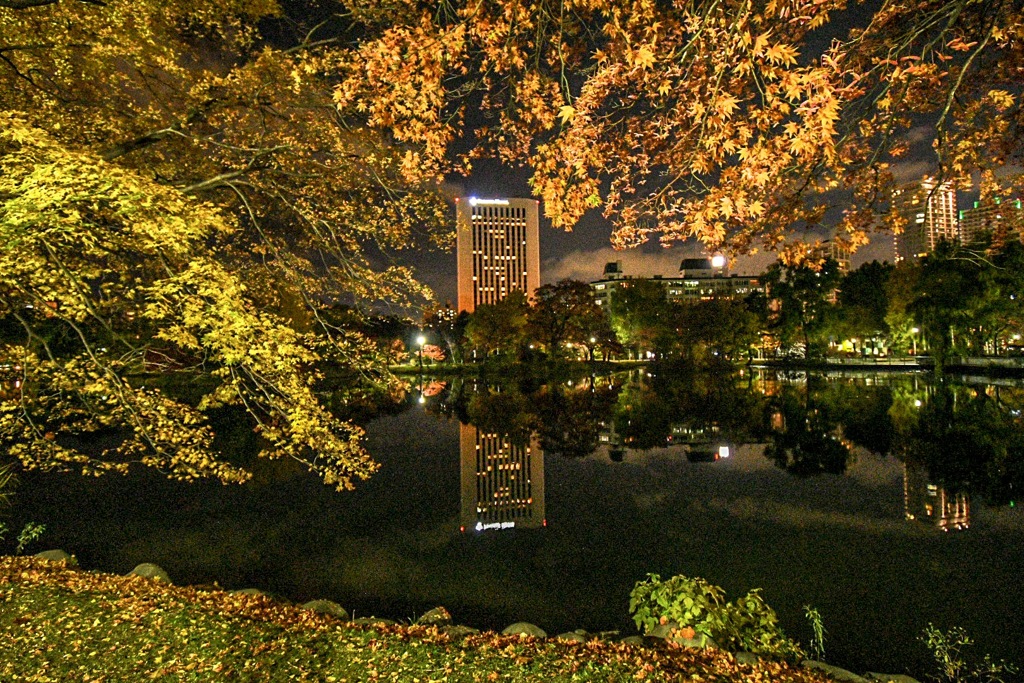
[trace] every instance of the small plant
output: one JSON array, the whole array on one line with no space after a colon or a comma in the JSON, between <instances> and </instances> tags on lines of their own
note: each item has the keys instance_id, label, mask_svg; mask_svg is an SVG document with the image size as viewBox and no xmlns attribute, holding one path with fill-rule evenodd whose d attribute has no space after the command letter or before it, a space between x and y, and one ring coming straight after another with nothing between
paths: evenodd
<instances>
[{"instance_id":1,"label":"small plant","mask_svg":"<svg viewBox=\"0 0 1024 683\"><path fill-rule=\"evenodd\" d=\"M987 654L980 665L972 666L965 660L962 650L974 643L963 628L956 626L944 632L929 622L920 639L931 651L939 668L940 680L949 683L1005 683L1007 676L1015 676L1018 672L1018 668L1003 661L995 661Z\"/></svg>"},{"instance_id":2,"label":"small plant","mask_svg":"<svg viewBox=\"0 0 1024 683\"><path fill-rule=\"evenodd\" d=\"M8 490L14 483L15 480L13 472L11 470L10 466L5 465L0 467L0 504L8 504L10 494Z\"/></svg>"},{"instance_id":3,"label":"small plant","mask_svg":"<svg viewBox=\"0 0 1024 683\"><path fill-rule=\"evenodd\" d=\"M811 642L811 646L815 659L820 660L824 660L825 652L824 646L826 633L820 612L815 608L809 605L804 605L805 615L811 626L813 634Z\"/></svg>"},{"instance_id":4,"label":"small plant","mask_svg":"<svg viewBox=\"0 0 1024 683\"><path fill-rule=\"evenodd\" d=\"M8 490L14 482L14 477L9 466L5 465L0 467L0 505L6 505L10 502L9 498L10 494ZM6 538L9 528L6 523L0 521L0 543Z\"/></svg>"},{"instance_id":5,"label":"small plant","mask_svg":"<svg viewBox=\"0 0 1024 683\"><path fill-rule=\"evenodd\" d=\"M778 619L773 609L766 604L757 588L734 602L726 602L724 590L700 578L676 576L664 581L657 574L649 574L646 580L637 583L630 595L630 610L639 629L647 634L658 626L673 622L683 629L692 629L694 633L712 639L722 648L731 651L742 651L785 658L794 658L802 654L797 644L785 636L778 624Z\"/></svg>"},{"instance_id":6,"label":"small plant","mask_svg":"<svg viewBox=\"0 0 1024 683\"><path fill-rule=\"evenodd\" d=\"M37 540L42 536L46 529L45 525L28 522L23 528L17 539L18 543L16 547L15 554L20 555L26 546Z\"/></svg>"}]
</instances>

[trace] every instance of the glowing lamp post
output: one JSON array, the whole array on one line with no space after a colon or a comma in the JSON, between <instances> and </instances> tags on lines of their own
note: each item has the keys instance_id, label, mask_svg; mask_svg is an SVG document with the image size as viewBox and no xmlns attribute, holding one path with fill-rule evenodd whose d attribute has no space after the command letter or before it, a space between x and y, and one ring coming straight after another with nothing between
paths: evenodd
<instances>
[{"instance_id":1,"label":"glowing lamp post","mask_svg":"<svg viewBox=\"0 0 1024 683\"><path fill-rule=\"evenodd\" d=\"M911 328L912 340L912 354L916 356L917 355L916 338L917 334L921 331L916 327Z\"/></svg>"},{"instance_id":2,"label":"glowing lamp post","mask_svg":"<svg viewBox=\"0 0 1024 683\"><path fill-rule=\"evenodd\" d=\"M426 339L424 335L420 334L416 339L417 344L419 348L419 371L421 375L423 371L423 349Z\"/></svg>"},{"instance_id":3,"label":"glowing lamp post","mask_svg":"<svg viewBox=\"0 0 1024 683\"><path fill-rule=\"evenodd\" d=\"M725 266L726 260L723 254L717 254L712 256L711 263L712 267L717 269Z\"/></svg>"}]
</instances>

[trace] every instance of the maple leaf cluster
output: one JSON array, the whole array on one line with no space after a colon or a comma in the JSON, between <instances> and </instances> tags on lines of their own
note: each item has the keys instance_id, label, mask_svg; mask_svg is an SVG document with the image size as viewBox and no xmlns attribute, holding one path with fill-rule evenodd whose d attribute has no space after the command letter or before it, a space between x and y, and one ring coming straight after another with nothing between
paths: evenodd
<instances>
[{"instance_id":1,"label":"maple leaf cluster","mask_svg":"<svg viewBox=\"0 0 1024 683\"><path fill-rule=\"evenodd\" d=\"M730 0L715 3L600 0L501 0L487 3L444 3L445 12L400 2L385 19L378 15L355 50L361 65L342 70L339 106L359 108L369 126L392 130L430 156L446 142L472 131L473 150L450 160L448 168L466 170L475 156L490 155L531 169L531 185L554 226L571 229L586 211L599 206L614 225L613 244L625 248L657 237L664 244L695 237L711 249L742 253L766 247L782 251L785 260L805 251L785 244L791 227L819 222L839 189L855 196L838 231L845 247L862 247L886 210L896 179L892 169L922 128L934 138L933 174L966 185L980 172L982 197L1011 196L1019 191L1019 78L1024 15L1018 3L925 0L917 3L885 2L873 15L841 0ZM421 83L429 75L429 96L395 120L377 112L391 110L405 83ZM436 59L427 75L409 55L432 49ZM387 84L376 78L387 69Z\"/></svg>"}]
</instances>

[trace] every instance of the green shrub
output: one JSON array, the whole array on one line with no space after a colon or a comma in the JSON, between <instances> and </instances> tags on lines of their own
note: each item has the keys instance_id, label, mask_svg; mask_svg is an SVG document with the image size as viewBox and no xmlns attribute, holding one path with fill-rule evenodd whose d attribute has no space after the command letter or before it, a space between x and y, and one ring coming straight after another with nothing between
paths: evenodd
<instances>
[{"instance_id":1,"label":"green shrub","mask_svg":"<svg viewBox=\"0 0 1024 683\"><path fill-rule=\"evenodd\" d=\"M932 653L939 668L939 680L945 683L1002 683L1013 678L1019 671L1016 666L1002 661L995 661L987 654L981 664L972 665L967 662L962 652L964 648L972 645L973 641L962 627L954 627L944 632L929 622L922 635L921 639Z\"/></svg>"},{"instance_id":2,"label":"green shrub","mask_svg":"<svg viewBox=\"0 0 1024 683\"><path fill-rule=\"evenodd\" d=\"M45 525L28 522L23 528L17 539L17 546L15 551L15 555L21 555L24 550L27 546L40 538L44 533L46 529Z\"/></svg>"},{"instance_id":3,"label":"green shrub","mask_svg":"<svg viewBox=\"0 0 1024 683\"><path fill-rule=\"evenodd\" d=\"M778 618L773 609L764 602L758 588L733 602L726 602L724 590L700 578L693 578L680 575L664 581L657 574L649 574L646 580L637 583L630 595L630 610L639 629L647 634L659 625L675 622L680 628L692 628L695 633L713 639L718 646L728 651L747 651L755 654L794 659L803 655L799 645L785 636L778 624Z\"/></svg>"},{"instance_id":4,"label":"green shrub","mask_svg":"<svg viewBox=\"0 0 1024 683\"><path fill-rule=\"evenodd\" d=\"M692 578L680 575L663 582L658 574L649 574L646 580L637 583L630 595L630 611L639 629L647 634L658 625L673 621L682 627L689 626L699 633L712 638L723 629L725 604L724 591L700 578Z\"/></svg>"}]
</instances>

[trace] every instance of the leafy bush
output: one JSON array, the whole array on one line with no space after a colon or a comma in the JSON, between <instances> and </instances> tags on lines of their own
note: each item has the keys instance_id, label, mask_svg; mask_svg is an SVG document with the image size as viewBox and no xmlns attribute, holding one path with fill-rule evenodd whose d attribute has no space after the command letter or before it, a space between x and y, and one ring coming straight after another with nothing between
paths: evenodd
<instances>
[{"instance_id":1,"label":"leafy bush","mask_svg":"<svg viewBox=\"0 0 1024 683\"><path fill-rule=\"evenodd\" d=\"M21 555L27 546L40 538L44 534L46 529L45 525L28 522L23 528L17 539L17 546L15 552L16 555Z\"/></svg>"},{"instance_id":2,"label":"leafy bush","mask_svg":"<svg viewBox=\"0 0 1024 683\"><path fill-rule=\"evenodd\" d=\"M1003 661L995 661L987 654L981 664L972 665L967 662L961 651L974 643L963 628L956 626L944 632L930 622L922 634L921 639L932 653L940 670L939 680L945 683L1002 683L1019 673L1017 667Z\"/></svg>"},{"instance_id":3,"label":"leafy bush","mask_svg":"<svg viewBox=\"0 0 1024 683\"><path fill-rule=\"evenodd\" d=\"M646 634L658 626L674 622L681 629L692 628L695 633L711 639L721 648L731 651L748 651L757 654L792 659L803 655L798 644L786 637L779 626L777 615L764 601L757 588L733 602L726 602L724 590L698 577L693 578L680 575L664 581L656 574L649 574L646 580L637 583L630 595L630 610L639 629Z\"/></svg>"},{"instance_id":4,"label":"leafy bush","mask_svg":"<svg viewBox=\"0 0 1024 683\"><path fill-rule=\"evenodd\" d=\"M722 620L725 604L724 591L700 578L692 578L680 575L663 582L658 574L649 574L646 580L637 583L630 595L630 611L639 629L647 634L659 625L673 621L681 626L689 626L697 632L713 638L724 626Z\"/></svg>"}]
</instances>

